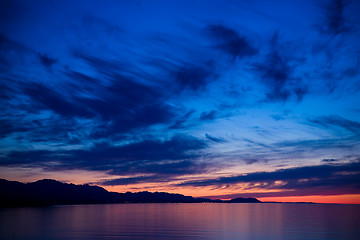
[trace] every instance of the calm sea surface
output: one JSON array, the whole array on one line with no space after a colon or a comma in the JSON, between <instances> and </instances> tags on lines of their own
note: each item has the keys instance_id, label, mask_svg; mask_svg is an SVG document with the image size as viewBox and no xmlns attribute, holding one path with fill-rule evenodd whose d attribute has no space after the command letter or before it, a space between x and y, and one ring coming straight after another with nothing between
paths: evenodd
<instances>
[{"instance_id":1,"label":"calm sea surface","mask_svg":"<svg viewBox=\"0 0 360 240\"><path fill-rule=\"evenodd\" d=\"M293 204L247 204L243 203L223 204L206 203L202 204L119 204L59 206L36 208L0 208L0 239L37 239L131 239L212 239L216 240L223 239L262 239L266 240L277 239L360 239L360 205L323 205Z\"/></svg>"}]
</instances>

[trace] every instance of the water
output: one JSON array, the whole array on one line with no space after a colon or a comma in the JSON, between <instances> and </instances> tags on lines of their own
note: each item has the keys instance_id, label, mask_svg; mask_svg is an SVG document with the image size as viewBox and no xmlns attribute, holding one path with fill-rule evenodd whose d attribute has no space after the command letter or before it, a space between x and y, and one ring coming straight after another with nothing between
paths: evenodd
<instances>
[{"instance_id":1,"label":"water","mask_svg":"<svg viewBox=\"0 0 360 240\"><path fill-rule=\"evenodd\" d=\"M360 239L360 205L320 205L298 204L223 204L206 203L202 204L119 204L59 206L36 208L6 208L0 209L0 239L38 240L45 239L84 239L88 240L95 239L168 239L199 239L204 240L211 239L215 240L224 239L284 239L288 240L295 239Z\"/></svg>"}]
</instances>

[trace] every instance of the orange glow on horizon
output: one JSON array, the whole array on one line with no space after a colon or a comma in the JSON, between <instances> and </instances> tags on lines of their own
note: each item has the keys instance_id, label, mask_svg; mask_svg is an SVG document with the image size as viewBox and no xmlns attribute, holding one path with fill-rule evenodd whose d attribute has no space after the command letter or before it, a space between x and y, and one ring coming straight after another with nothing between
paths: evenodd
<instances>
[{"instance_id":1,"label":"orange glow on horizon","mask_svg":"<svg viewBox=\"0 0 360 240\"><path fill-rule=\"evenodd\" d=\"M251 197L255 197L263 202L304 202L325 203L348 204L360 204L360 194L357 192L353 192L356 194L343 194L347 191L336 192L335 189L329 194L340 194L338 195L322 195L292 196L279 196L282 192L281 190L275 191L274 189L270 190L262 189L261 187L254 189L247 189L247 184L238 184L233 186L233 188L224 187L220 188L214 188L213 186L201 187L176 186L176 184L181 182L181 180L167 182L162 185L158 183L142 183L125 185L107 186L97 183L95 179L105 179L109 176L106 173L93 171L91 172L84 170L69 170L60 172L44 172L40 169L34 168L30 170L25 168L16 168L12 169L4 167L0 171L0 175L4 178L10 181L31 182L46 178L68 183L78 184L93 183L90 185L97 185L104 188L109 191L123 193L128 191L133 192L149 191L150 192L161 192L176 193L194 197L205 197L213 199L218 199L227 200L235 197L239 193L245 196ZM275 196L273 197L256 197L257 194L261 194L266 192L268 196ZM287 195L296 195L296 192L292 193Z\"/></svg>"},{"instance_id":2,"label":"orange glow on horizon","mask_svg":"<svg viewBox=\"0 0 360 240\"><path fill-rule=\"evenodd\" d=\"M263 202L302 202L325 203L348 204L360 204L360 194L348 194L344 195L319 195L297 196L275 197L255 197L259 200ZM140 184L136 186L139 188L133 188L129 186L101 186L109 191L118 192L127 192L125 191L136 192L146 191L153 192L157 191L159 192L178 193L186 196L199 197L209 196L214 195L214 191L207 188L194 189L192 188L183 188L179 187L175 188L168 188L168 185L161 188L157 185L152 186L148 185L145 187ZM228 200L232 198L224 198L218 197L223 200ZM218 194L222 191L221 190L215 192ZM250 194L251 194L251 191L246 191ZM258 189L256 192L259 193Z\"/></svg>"},{"instance_id":3,"label":"orange glow on horizon","mask_svg":"<svg viewBox=\"0 0 360 240\"><path fill-rule=\"evenodd\" d=\"M325 203L346 204L360 204L360 194L349 194L347 195L342 195L320 196L302 196L280 197L268 197L258 198L260 201L265 202L306 202L321 203Z\"/></svg>"}]
</instances>

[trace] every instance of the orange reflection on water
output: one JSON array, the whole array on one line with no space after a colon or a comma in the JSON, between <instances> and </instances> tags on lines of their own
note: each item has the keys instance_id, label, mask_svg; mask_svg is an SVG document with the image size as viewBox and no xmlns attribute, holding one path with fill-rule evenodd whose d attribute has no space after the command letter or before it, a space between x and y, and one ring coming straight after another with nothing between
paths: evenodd
<instances>
[{"instance_id":1,"label":"orange reflection on water","mask_svg":"<svg viewBox=\"0 0 360 240\"><path fill-rule=\"evenodd\" d=\"M348 195L341 195L321 196L301 196L281 197L269 197L257 198L261 201L266 202L306 202L323 203L327 203L348 204L360 204L360 194L350 194Z\"/></svg>"}]
</instances>

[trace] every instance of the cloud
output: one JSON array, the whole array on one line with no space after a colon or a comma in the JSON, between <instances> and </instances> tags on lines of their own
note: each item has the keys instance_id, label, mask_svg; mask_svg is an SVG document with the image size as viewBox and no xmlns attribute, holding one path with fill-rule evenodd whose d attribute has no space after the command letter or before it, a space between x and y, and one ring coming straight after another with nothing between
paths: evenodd
<instances>
[{"instance_id":1,"label":"cloud","mask_svg":"<svg viewBox=\"0 0 360 240\"><path fill-rule=\"evenodd\" d=\"M290 97L291 93L291 89L287 86L289 81L291 81L292 75L294 72L294 67L290 64L290 60L284 53L285 50L278 46L279 44L279 36L278 32L275 32L271 40L271 50L265 57L262 63L258 63L254 64L254 70L260 75L261 81L265 83L268 88L267 96L267 100L274 101L280 100L285 101ZM302 99L303 94L299 93Z\"/></svg>"},{"instance_id":2,"label":"cloud","mask_svg":"<svg viewBox=\"0 0 360 240\"><path fill-rule=\"evenodd\" d=\"M141 176L133 177L125 177L107 180L100 182L101 185L126 185L131 184L155 182L157 183L173 181L178 177L184 175L188 175L199 174L209 172L209 168L211 164L189 159L188 160L172 161L168 161L156 163L151 163L139 164L135 166L133 164L124 174L124 170L120 169L109 172L111 175L117 175L146 174Z\"/></svg>"},{"instance_id":3,"label":"cloud","mask_svg":"<svg viewBox=\"0 0 360 240\"><path fill-rule=\"evenodd\" d=\"M178 135L163 141L150 139L125 145L117 146L99 145L95 145L91 151L82 150L74 151L75 157L82 159L101 159L101 158L108 159L114 158L120 161L141 161L146 160L150 161L173 160L181 160L190 158L199 157L198 153L187 154L187 152L191 150L200 150L205 148L208 146L203 141L191 136L182 135Z\"/></svg>"},{"instance_id":4,"label":"cloud","mask_svg":"<svg viewBox=\"0 0 360 240\"><path fill-rule=\"evenodd\" d=\"M186 181L178 185L181 186L193 186L197 187L212 186L220 186L231 185L241 183L245 183L249 184L249 188L275 189L288 190L303 190L305 191L319 189L319 191L325 191L331 189L339 189L344 188L349 189L348 193L351 193L355 189L360 192L360 161L355 161L355 162L339 164L328 164L315 166L299 167L285 169L281 169L271 172L257 172L234 176L211 179L192 181Z\"/></svg>"},{"instance_id":5,"label":"cloud","mask_svg":"<svg viewBox=\"0 0 360 240\"><path fill-rule=\"evenodd\" d=\"M173 109L165 103L162 93L155 88L150 87L129 78L119 75L115 75L110 77L111 82L106 85L99 80L80 73L72 72L67 73L72 79L72 84L64 84L56 89L54 87L39 83L32 83L23 86L23 92L33 100L31 108L36 109L50 110L59 115L65 118L76 118L89 119L95 121L98 126L89 136L96 139L115 134L125 133L131 130L161 123L169 123L174 115ZM80 89L75 86L82 85Z\"/></svg>"},{"instance_id":6,"label":"cloud","mask_svg":"<svg viewBox=\"0 0 360 240\"><path fill-rule=\"evenodd\" d=\"M249 143L253 146L258 147L260 147L264 149L269 149L273 151L274 151L274 147L271 146L258 141L251 140L246 138L243 139L243 140Z\"/></svg>"},{"instance_id":7,"label":"cloud","mask_svg":"<svg viewBox=\"0 0 360 240\"><path fill-rule=\"evenodd\" d=\"M87 118L92 117L93 113L79 102L72 101L71 97L59 91L44 84L40 83L32 83L27 85L23 84L23 89L24 93L30 97L33 101L32 107L35 109L39 109L50 110L62 116L67 117L83 117Z\"/></svg>"},{"instance_id":8,"label":"cloud","mask_svg":"<svg viewBox=\"0 0 360 240\"><path fill-rule=\"evenodd\" d=\"M227 142L225 139L221 138L214 137L208 134L205 134L205 137L210 140L217 143L223 143Z\"/></svg>"},{"instance_id":9,"label":"cloud","mask_svg":"<svg viewBox=\"0 0 360 240\"><path fill-rule=\"evenodd\" d=\"M202 112L200 118L200 120L205 121L209 120L213 120L216 119L216 113L218 113L214 110L207 112Z\"/></svg>"},{"instance_id":10,"label":"cloud","mask_svg":"<svg viewBox=\"0 0 360 240\"><path fill-rule=\"evenodd\" d=\"M306 94L308 94L309 90L309 87L307 86L298 86L300 87L296 87L294 90L294 92L297 98L298 102L301 102Z\"/></svg>"},{"instance_id":11,"label":"cloud","mask_svg":"<svg viewBox=\"0 0 360 240\"><path fill-rule=\"evenodd\" d=\"M339 160L333 159L323 159L322 162L329 163L333 162L337 162Z\"/></svg>"},{"instance_id":12,"label":"cloud","mask_svg":"<svg viewBox=\"0 0 360 240\"><path fill-rule=\"evenodd\" d=\"M3 72L3 73L8 72L13 66L15 61L16 62L21 62L21 64L24 60L24 55L25 55L30 52L30 50L22 44L16 41L14 41L9 38L5 35L0 32L0 70L4 71Z\"/></svg>"},{"instance_id":13,"label":"cloud","mask_svg":"<svg viewBox=\"0 0 360 240\"><path fill-rule=\"evenodd\" d=\"M136 71L130 62L125 62L118 58L112 59L111 60L107 58L105 54L97 55L94 56L93 54L83 51L82 52L80 49L76 49L72 51L72 55L77 59L79 59L87 63L91 68L105 76L112 76L121 74L126 75L131 75L132 71Z\"/></svg>"},{"instance_id":14,"label":"cloud","mask_svg":"<svg viewBox=\"0 0 360 240\"><path fill-rule=\"evenodd\" d=\"M279 121L283 120L286 118L282 115L278 114L272 114L271 116L274 120Z\"/></svg>"},{"instance_id":15,"label":"cloud","mask_svg":"<svg viewBox=\"0 0 360 240\"><path fill-rule=\"evenodd\" d=\"M11 100L12 94L13 96L13 90L11 86L9 86L4 82L3 84L1 80L0 81L0 99L5 100ZM2 107L3 109L6 107Z\"/></svg>"},{"instance_id":16,"label":"cloud","mask_svg":"<svg viewBox=\"0 0 360 240\"><path fill-rule=\"evenodd\" d=\"M316 189L318 188L310 189L302 189L297 190L295 189L289 190L275 191L259 192L243 193L227 194L221 195L205 196L203 197L214 199L231 199L240 197L244 198L253 197L257 198L270 197L282 197L305 196L322 196L339 195L356 194L360 194L360 190L359 189L355 189L349 188L343 187L345 188L330 189L332 188L326 189Z\"/></svg>"},{"instance_id":17,"label":"cloud","mask_svg":"<svg viewBox=\"0 0 360 240\"><path fill-rule=\"evenodd\" d=\"M57 59L49 57L48 55L39 53L38 56L39 59L41 64L48 69L51 69L53 64L57 63L58 61Z\"/></svg>"},{"instance_id":18,"label":"cloud","mask_svg":"<svg viewBox=\"0 0 360 240\"><path fill-rule=\"evenodd\" d=\"M12 119L0 119L0 137L3 138L7 137L8 136L13 133L18 132L22 132L22 133L26 132L30 130L29 126L18 124L12 121Z\"/></svg>"},{"instance_id":19,"label":"cloud","mask_svg":"<svg viewBox=\"0 0 360 240\"><path fill-rule=\"evenodd\" d=\"M240 36L237 32L230 28L222 25L207 25L207 30L210 34L217 42L216 48L222 50L234 58L232 59L238 58L240 59L246 57L252 56L258 53L257 48L253 47L249 40L244 36Z\"/></svg>"},{"instance_id":20,"label":"cloud","mask_svg":"<svg viewBox=\"0 0 360 240\"><path fill-rule=\"evenodd\" d=\"M80 144L88 141L86 132L89 132L89 124L82 124L81 120L66 118L56 115L38 114L39 118L34 118L34 113L20 112L16 114L5 112L5 116L0 117L0 136L5 139L7 137L10 139L16 139L16 144L21 145L29 146L29 143L36 145L39 144L45 144L49 146L56 146L61 148L69 144ZM13 149L13 143L11 143L9 148ZM6 147L6 140L5 145Z\"/></svg>"},{"instance_id":21,"label":"cloud","mask_svg":"<svg viewBox=\"0 0 360 240\"><path fill-rule=\"evenodd\" d=\"M202 155L201 151L207 148L207 144L203 141L191 136L183 135L176 135L169 139L165 140L149 139L116 146L105 143L100 143L94 144L90 149L66 150L40 150L14 151L10 152L0 159L0 165L8 166L40 167L50 170L81 169L88 170L107 171L111 175L146 174L167 174L178 175L196 173L205 169L204 165L196 160Z\"/></svg>"},{"instance_id":22,"label":"cloud","mask_svg":"<svg viewBox=\"0 0 360 240\"><path fill-rule=\"evenodd\" d=\"M342 0L329 0L327 5L325 5L321 6L321 7L323 11L323 18L321 24L317 25L316 27L319 31L321 33L330 35L334 35L343 34L348 32L351 30L351 26L344 14L344 10L347 4Z\"/></svg>"},{"instance_id":23,"label":"cloud","mask_svg":"<svg viewBox=\"0 0 360 240\"><path fill-rule=\"evenodd\" d=\"M169 126L169 129L182 129L188 127L185 124L188 119L195 113L195 110L190 110L183 115L184 116L180 116L179 115L178 120L176 120L173 124Z\"/></svg>"},{"instance_id":24,"label":"cloud","mask_svg":"<svg viewBox=\"0 0 360 240\"><path fill-rule=\"evenodd\" d=\"M89 141L102 139L117 140L127 134L144 131L148 127L159 124L168 125L169 130L185 128L188 117L179 114L187 110L183 107L167 104L168 100L175 96L181 98L190 94L204 91L209 83L214 81L217 76L215 63L207 60L207 56L203 56L197 53L192 55L193 58L185 59L166 56L165 60L172 63L171 67L161 65L158 70L168 77L166 82L158 76L145 71L144 65L127 60L125 56L112 55L102 52L97 52L91 47L85 51L83 47L78 47L70 52L73 61L85 63L86 67L80 70L75 65L62 67L60 63L56 70L52 69L57 60L49 55L31 51L30 52L45 68L52 71L55 79L61 79L61 82L46 81L42 79L36 82L29 79L22 81L16 79L17 91L11 99L9 95L11 89L1 88L0 93L4 98L11 100L13 98L26 99L14 107L24 106L24 111L34 113L30 116L35 119L46 113L50 120L55 118L61 129L66 128L70 133L78 130L82 127L74 125L72 129L67 126L61 127L60 124L74 119L73 123L87 122L88 130L83 128L79 136L84 140L85 136ZM85 16L82 22L85 28L104 28L102 31L119 40L120 34L124 34L116 24L110 24L106 21L96 17ZM67 135L62 133L57 134L51 129L52 135L40 137L39 132L46 133L46 128L55 125L48 122L42 126L42 131L29 131L27 137L30 141L57 137L64 136L63 142L57 138L58 142L69 143ZM0 35L6 50L10 46L23 50L22 46ZM140 52L137 58L141 61L150 57ZM18 132L20 128L11 127L11 132L7 131L7 135ZM192 51L191 47L184 51ZM175 46L165 46L170 49ZM12 121L8 115L7 120ZM7 80L4 85L9 85ZM74 143L80 143L77 139Z\"/></svg>"},{"instance_id":25,"label":"cloud","mask_svg":"<svg viewBox=\"0 0 360 240\"><path fill-rule=\"evenodd\" d=\"M331 115L327 116L324 116L309 120L309 122L315 124L319 126L327 129L331 129L335 131L339 131L339 127L342 130L346 130L351 133L356 134L360 134L360 122L352 121L341 117L337 115Z\"/></svg>"},{"instance_id":26,"label":"cloud","mask_svg":"<svg viewBox=\"0 0 360 240\"><path fill-rule=\"evenodd\" d=\"M309 152L321 150L321 152L326 151L338 150L343 151L356 149L359 144L359 136L351 136L349 137L337 138L339 137L331 138L312 139L308 140L297 140L293 141L289 140L283 141L273 144L273 147L277 148L281 150L290 154L300 153L305 151Z\"/></svg>"},{"instance_id":27,"label":"cloud","mask_svg":"<svg viewBox=\"0 0 360 240\"><path fill-rule=\"evenodd\" d=\"M120 178L108 180L105 180L98 183L101 185L108 186L123 185L136 184L140 183L156 182L168 181L168 179L161 176L151 175L153 176L146 176L132 177Z\"/></svg>"},{"instance_id":28,"label":"cloud","mask_svg":"<svg viewBox=\"0 0 360 240\"><path fill-rule=\"evenodd\" d=\"M203 90L212 79L214 76L214 72L210 69L212 68L211 64L208 66L203 67L192 65L188 65L176 70L173 74L175 81L177 84L180 90L186 90L188 89L194 91L199 91Z\"/></svg>"},{"instance_id":29,"label":"cloud","mask_svg":"<svg viewBox=\"0 0 360 240\"><path fill-rule=\"evenodd\" d=\"M18 151L13 151L0 158L0 165L5 166L18 166L31 167L46 166L47 164L51 164L53 157L57 157L55 156L60 152L54 152L47 150L27 150L23 151L17 150Z\"/></svg>"}]
</instances>

